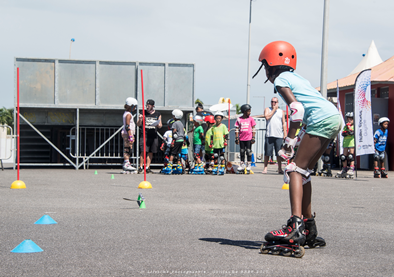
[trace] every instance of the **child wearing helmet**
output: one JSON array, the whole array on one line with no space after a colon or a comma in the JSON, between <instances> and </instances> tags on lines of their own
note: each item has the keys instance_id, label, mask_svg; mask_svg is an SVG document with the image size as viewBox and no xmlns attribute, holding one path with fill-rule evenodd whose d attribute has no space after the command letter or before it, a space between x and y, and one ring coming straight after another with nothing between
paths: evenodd
<instances>
[{"instance_id":1,"label":"child wearing helmet","mask_svg":"<svg viewBox=\"0 0 394 277\"><path fill-rule=\"evenodd\" d=\"M196 163L194 168L203 171L203 165L200 157L201 153L202 141L204 137L204 131L202 126L200 125L204 122L202 117L199 115L195 115L193 119L194 126L193 135L193 152L194 158Z\"/></svg>"},{"instance_id":2,"label":"child wearing helmet","mask_svg":"<svg viewBox=\"0 0 394 277\"><path fill-rule=\"evenodd\" d=\"M245 169L249 172L251 169L252 154L251 145L255 143L255 132L256 134L255 127L256 123L254 119L250 116L251 112L251 107L248 103L241 106L241 112L244 114L236 120L235 125L235 143L240 145L240 166L238 167L238 171L241 171ZM247 156L247 161L245 165L245 155Z\"/></svg>"},{"instance_id":3,"label":"child wearing helmet","mask_svg":"<svg viewBox=\"0 0 394 277\"><path fill-rule=\"evenodd\" d=\"M184 131L184 127L181 121L179 120L183 118L183 113L180 109L176 109L172 111L172 113L174 121L171 126L172 134L172 141L168 165L162 169L162 173L169 174L173 173L172 172L173 163L174 157L178 157L181 152L182 146L184 142L185 133Z\"/></svg>"},{"instance_id":4,"label":"child wearing helmet","mask_svg":"<svg viewBox=\"0 0 394 277\"><path fill-rule=\"evenodd\" d=\"M135 124L133 120L133 116L132 113L135 113L137 108L138 103L136 99L131 97L127 97L124 107L125 111L123 115L123 128L121 133L124 143L124 150L123 152L124 160L122 168L123 168L123 171L128 172L135 171L137 168L132 167L130 163L130 157L132 152L132 148L134 141Z\"/></svg>"},{"instance_id":5,"label":"child wearing helmet","mask_svg":"<svg viewBox=\"0 0 394 277\"><path fill-rule=\"evenodd\" d=\"M169 160L169 157L172 140L172 124L176 121L172 118L168 120L167 123L168 130L164 133L163 137L164 141L161 147L161 149L164 153L165 158L164 159L164 166L166 166Z\"/></svg>"},{"instance_id":6,"label":"child wearing helmet","mask_svg":"<svg viewBox=\"0 0 394 277\"><path fill-rule=\"evenodd\" d=\"M206 140L210 141L210 147L213 148L214 158L214 163L215 161L214 167L211 174L217 175L216 174L220 175L224 175L225 165L224 152L224 148L227 144L228 132L229 134L227 127L221 123L224 116L222 112L216 112L214 116L215 121L215 125L211 128L211 132L209 136L206 136ZM220 162L217 161L220 160Z\"/></svg>"},{"instance_id":7,"label":"child wearing helmet","mask_svg":"<svg viewBox=\"0 0 394 277\"><path fill-rule=\"evenodd\" d=\"M355 144L354 135L354 125L353 112L347 112L345 116L346 116L346 123L341 134L344 138L343 139L343 153L340 157L342 164L342 171L338 173L336 177L343 178L352 177L354 173L354 148ZM350 166L348 169L348 165Z\"/></svg>"},{"instance_id":8,"label":"child wearing helmet","mask_svg":"<svg viewBox=\"0 0 394 277\"><path fill-rule=\"evenodd\" d=\"M311 209L311 201L312 189L310 172L326 149L328 145L341 129L341 117L336 107L311 86L310 82L294 72L296 68L297 55L294 47L289 43L282 41L276 41L266 45L260 54L259 59L262 63L258 71L253 77L255 77L264 65L267 80L274 84L274 92L279 94L289 107L290 111L290 128L282 148L278 153L283 159L287 160L293 157L293 150L297 140L295 135L301 121L306 125L306 129L293 162L286 166L284 174L284 181L289 184L291 211L291 216L283 229L270 232L265 236L267 243L262 245L261 253L266 253L273 249L273 241L278 243L295 245L299 255L304 249L298 246L307 244L312 246L321 245L316 237L317 231ZM279 250L289 251L280 246Z\"/></svg>"},{"instance_id":9,"label":"child wearing helmet","mask_svg":"<svg viewBox=\"0 0 394 277\"><path fill-rule=\"evenodd\" d=\"M207 125L207 129L205 133L205 160L206 164L205 168L207 173L211 173L214 165L213 153L213 149L211 144L212 128L212 127L215 123L214 116L212 115L207 115L209 116L205 116L204 122L205 121Z\"/></svg>"},{"instance_id":10,"label":"child wearing helmet","mask_svg":"<svg viewBox=\"0 0 394 277\"><path fill-rule=\"evenodd\" d=\"M380 128L375 132L374 137L375 150L374 159L374 176L375 178L379 178L381 173L381 178L388 178L388 175L385 169L384 161L385 155L385 150L387 141L388 133L388 126L390 121L387 117L383 117L379 119L378 123ZM379 173L379 162L380 160L381 165L380 169L381 171Z\"/></svg>"}]
</instances>

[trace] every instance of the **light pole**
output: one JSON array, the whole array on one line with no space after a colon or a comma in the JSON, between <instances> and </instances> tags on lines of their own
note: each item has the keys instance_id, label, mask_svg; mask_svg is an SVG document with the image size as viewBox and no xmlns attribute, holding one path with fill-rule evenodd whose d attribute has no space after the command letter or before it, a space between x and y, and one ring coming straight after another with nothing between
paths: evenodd
<instances>
[{"instance_id":1,"label":"light pole","mask_svg":"<svg viewBox=\"0 0 394 277\"><path fill-rule=\"evenodd\" d=\"M324 0L324 6L323 25L322 46L321 68L321 69L320 92L324 98L327 98L327 67L328 45L328 30L329 24L328 26L329 14L329 0Z\"/></svg>"},{"instance_id":2,"label":"light pole","mask_svg":"<svg viewBox=\"0 0 394 277\"><path fill-rule=\"evenodd\" d=\"M249 30L248 47L248 61L247 78L247 92L246 103L249 104L250 102L250 57L251 39L251 24L252 6L252 1L254 0L250 0L250 6L249 23Z\"/></svg>"},{"instance_id":3,"label":"light pole","mask_svg":"<svg viewBox=\"0 0 394 277\"><path fill-rule=\"evenodd\" d=\"M76 41L74 40L76 39L72 38L70 44L69 57L70 60L71 58L71 51L72 43Z\"/></svg>"}]
</instances>

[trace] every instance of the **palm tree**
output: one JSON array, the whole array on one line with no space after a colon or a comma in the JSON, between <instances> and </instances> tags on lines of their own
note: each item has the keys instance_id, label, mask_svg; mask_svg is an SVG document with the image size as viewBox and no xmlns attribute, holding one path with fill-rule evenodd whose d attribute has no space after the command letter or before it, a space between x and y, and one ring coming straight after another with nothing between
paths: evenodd
<instances>
[{"instance_id":1,"label":"palm tree","mask_svg":"<svg viewBox=\"0 0 394 277\"><path fill-rule=\"evenodd\" d=\"M198 105L199 104L204 105L204 104L198 97L195 101L195 104Z\"/></svg>"},{"instance_id":2,"label":"palm tree","mask_svg":"<svg viewBox=\"0 0 394 277\"><path fill-rule=\"evenodd\" d=\"M12 108L8 109L4 107L0 109L0 124L3 125L13 126L14 122L13 110L15 110Z\"/></svg>"},{"instance_id":3,"label":"palm tree","mask_svg":"<svg viewBox=\"0 0 394 277\"><path fill-rule=\"evenodd\" d=\"M235 104L236 112L236 114L241 114L240 104Z\"/></svg>"}]
</instances>

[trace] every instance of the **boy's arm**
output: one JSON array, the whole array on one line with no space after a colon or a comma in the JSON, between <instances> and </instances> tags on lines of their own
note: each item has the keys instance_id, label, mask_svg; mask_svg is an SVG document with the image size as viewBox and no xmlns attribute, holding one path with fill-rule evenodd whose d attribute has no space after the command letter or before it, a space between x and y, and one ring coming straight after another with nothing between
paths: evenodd
<instances>
[{"instance_id":1,"label":"boy's arm","mask_svg":"<svg viewBox=\"0 0 394 277\"><path fill-rule=\"evenodd\" d=\"M134 137L133 136L134 130L131 130L130 125L132 116L129 114L127 114L126 119L126 124L125 128L127 132L128 138L129 136L129 141L132 142L134 141Z\"/></svg>"}]
</instances>

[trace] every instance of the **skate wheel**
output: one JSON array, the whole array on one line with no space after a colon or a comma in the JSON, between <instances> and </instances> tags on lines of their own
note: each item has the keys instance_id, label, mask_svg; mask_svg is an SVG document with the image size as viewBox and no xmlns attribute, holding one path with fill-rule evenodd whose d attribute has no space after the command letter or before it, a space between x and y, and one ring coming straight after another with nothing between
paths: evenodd
<instances>
[{"instance_id":1,"label":"skate wheel","mask_svg":"<svg viewBox=\"0 0 394 277\"><path fill-rule=\"evenodd\" d=\"M288 257L290 257L292 255L292 251L284 251L282 252L283 256Z\"/></svg>"},{"instance_id":2,"label":"skate wheel","mask_svg":"<svg viewBox=\"0 0 394 277\"><path fill-rule=\"evenodd\" d=\"M269 252L269 248L266 248L266 243L263 243L260 248L261 255L262 254L268 254Z\"/></svg>"},{"instance_id":3,"label":"skate wheel","mask_svg":"<svg viewBox=\"0 0 394 277\"><path fill-rule=\"evenodd\" d=\"M274 249L276 250L272 249L271 252L273 255L279 255L281 251L280 249Z\"/></svg>"},{"instance_id":4,"label":"skate wheel","mask_svg":"<svg viewBox=\"0 0 394 277\"><path fill-rule=\"evenodd\" d=\"M297 258L302 258L304 256L305 252L305 251L304 247L300 246L294 251L294 256Z\"/></svg>"}]
</instances>

